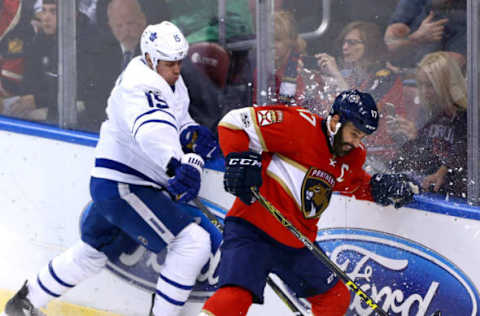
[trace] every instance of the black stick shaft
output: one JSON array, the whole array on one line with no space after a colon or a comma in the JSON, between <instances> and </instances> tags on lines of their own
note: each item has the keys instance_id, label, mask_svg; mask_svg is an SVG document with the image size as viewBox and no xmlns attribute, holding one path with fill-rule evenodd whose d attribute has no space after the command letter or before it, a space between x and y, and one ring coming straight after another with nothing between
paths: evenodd
<instances>
[{"instance_id":1,"label":"black stick shaft","mask_svg":"<svg viewBox=\"0 0 480 316\"><path fill-rule=\"evenodd\" d=\"M267 283L271 288L287 306L291 310L295 316L307 316L301 311L300 311L290 298L284 292L268 275L267 277ZM202 203L197 196L193 201L194 203L211 222L222 233L224 228L222 224L214 214Z\"/></svg>"},{"instance_id":2,"label":"black stick shaft","mask_svg":"<svg viewBox=\"0 0 480 316\"><path fill-rule=\"evenodd\" d=\"M295 227L285 218L281 212L277 209L258 192L256 188L252 187L251 190L254 195L260 204L267 210L286 228L300 241L325 265L335 273L342 279L352 292L358 296L371 308L378 314L382 316L388 316L388 314L368 295L359 288L361 287L354 283L352 279L333 262L331 261L329 257Z\"/></svg>"}]
</instances>

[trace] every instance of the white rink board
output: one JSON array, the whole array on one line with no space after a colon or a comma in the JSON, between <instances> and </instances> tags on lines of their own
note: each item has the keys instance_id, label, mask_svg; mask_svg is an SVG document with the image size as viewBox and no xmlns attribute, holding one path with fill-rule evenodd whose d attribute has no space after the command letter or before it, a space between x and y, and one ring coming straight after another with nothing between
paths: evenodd
<instances>
[{"instance_id":1,"label":"white rink board","mask_svg":"<svg viewBox=\"0 0 480 316\"><path fill-rule=\"evenodd\" d=\"M0 251L2 259L0 263L0 289L16 291L28 276L35 275L49 260L79 239L78 218L83 208L89 200L88 184L90 169L93 164L94 148L48 139L0 131L0 197L2 215L0 219ZM152 294L128 284L106 270L97 276L80 284L65 295L62 300L81 305L125 315L147 315ZM271 306L270 310L277 315L288 314L288 309L268 290L266 296L267 305ZM197 315L201 306L198 302L186 307L185 316ZM250 315L264 315L263 307L253 307Z\"/></svg>"},{"instance_id":2,"label":"white rink board","mask_svg":"<svg viewBox=\"0 0 480 316\"><path fill-rule=\"evenodd\" d=\"M93 162L94 148L48 139L0 131L0 204L3 208L0 223L0 252L3 258L0 262L0 290L17 290L26 277L34 274L54 256L65 249L78 239L78 216L89 199L88 187L89 173ZM407 208L396 210L392 207L382 208L372 203L359 201L334 195L330 206L321 217L320 228L341 228L350 227L385 232L411 240L433 250L453 263L468 276L476 288L480 288L480 221L466 219ZM62 300L124 315L147 315L151 294L130 285L106 271L73 289ZM207 169L200 196L225 208L231 204L233 198L222 191L221 173ZM249 315L290 315L284 304L268 291L265 306L253 306ZM186 309L185 315L196 315L200 304L193 304Z\"/></svg>"}]
</instances>

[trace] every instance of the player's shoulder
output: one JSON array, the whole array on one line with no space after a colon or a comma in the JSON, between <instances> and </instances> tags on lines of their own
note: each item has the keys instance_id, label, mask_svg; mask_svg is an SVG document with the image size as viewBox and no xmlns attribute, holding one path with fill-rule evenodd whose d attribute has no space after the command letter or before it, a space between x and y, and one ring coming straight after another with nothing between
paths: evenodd
<instances>
[{"instance_id":1,"label":"player's shoulder","mask_svg":"<svg viewBox=\"0 0 480 316\"><path fill-rule=\"evenodd\" d=\"M161 94L164 94L164 90L167 88L165 83L163 82L164 80L155 72L150 69L144 62L140 57L135 57L129 64L125 69L121 75L121 80L120 85L127 89L132 90L136 90L148 92L149 91L154 91Z\"/></svg>"},{"instance_id":2,"label":"player's shoulder","mask_svg":"<svg viewBox=\"0 0 480 316\"><path fill-rule=\"evenodd\" d=\"M295 130L312 129L319 128L322 118L316 114L312 113L304 108L295 106L275 105L266 105L268 106L245 107L231 110L223 117L219 124L219 125L235 129L244 129L253 125L259 128L281 126L288 126L292 128L292 132Z\"/></svg>"},{"instance_id":3,"label":"player's shoulder","mask_svg":"<svg viewBox=\"0 0 480 316\"><path fill-rule=\"evenodd\" d=\"M309 111L309 110L299 106L273 105L267 105L269 106L255 107L254 110L256 114L256 119L262 119L266 117L273 119L273 123L277 122L290 121L298 121L299 126L304 124L302 123L310 123L310 125L315 126L317 122L320 122L321 118L316 114Z\"/></svg>"}]
</instances>

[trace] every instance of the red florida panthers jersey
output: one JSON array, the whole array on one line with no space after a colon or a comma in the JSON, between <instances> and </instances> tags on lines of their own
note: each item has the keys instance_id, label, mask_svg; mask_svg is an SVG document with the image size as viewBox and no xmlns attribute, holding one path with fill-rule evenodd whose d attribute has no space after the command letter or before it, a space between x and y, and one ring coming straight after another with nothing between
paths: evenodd
<instances>
[{"instance_id":1,"label":"red florida panthers jersey","mask_svg":"<svg viewBox=\"0 0 480 316\"><path fill-rule=\"evenodd\" d=\"M317 233L317 224L320 216L327 207L333 191L361 199L372 200L369 182L371 177L362 168L365 161L366 151L362 144L343 157L337 157L331 153L323 121L319 116L299 107L269 106L265 107L235 109L228 113L220 122L218 126L220 145L224 154L249 150L262 153L262 172L263 184L260 189L260 193L282 212L285 217L306 236L313 241ZM278 241L289 246L299 248L304 246L266 210L257 201L248 207L237 198L227 215L243 218L264 231Z\"/></svg>"}]
</instances>

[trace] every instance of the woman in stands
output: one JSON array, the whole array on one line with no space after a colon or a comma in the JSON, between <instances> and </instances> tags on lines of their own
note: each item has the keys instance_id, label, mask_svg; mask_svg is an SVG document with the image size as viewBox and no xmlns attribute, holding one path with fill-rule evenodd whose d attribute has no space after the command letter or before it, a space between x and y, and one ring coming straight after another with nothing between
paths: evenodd
<instances>
[{"instance_id":1,"label":"woman in stands","mask_svg":"<svg viewBox=\"0 0 480 316\"><path fill-rule=\"evenodd\" d=\"M426 55L417 66L416 77L420 101L425 108L428 120L426 124L417 131L413 127L419 122L411 122L408 130L415 132L412 136L417 136L402 147L402 154L392 165L395 171L403 170L416 174L424 190L443 193L444 194L466 198L467 180L467 93L466 82L459 65L452 55L446 52L436 52Z\"/></svg>"}]
</instances>

